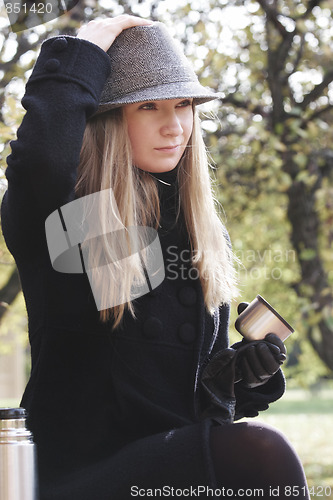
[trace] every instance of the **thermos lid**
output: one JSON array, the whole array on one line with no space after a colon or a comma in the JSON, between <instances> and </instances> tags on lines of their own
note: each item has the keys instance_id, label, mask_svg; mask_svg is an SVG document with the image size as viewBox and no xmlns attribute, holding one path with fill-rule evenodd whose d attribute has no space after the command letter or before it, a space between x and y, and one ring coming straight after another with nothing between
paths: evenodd
<instances>
[{"instance_id":1,"label":"thermos lid","mask_svg":"<svg viewBox=\"0 0 333 500\"><path fill-rule=\"evenodd\" d=\"M15 419L19 419L26 418L27 414L25 409L23 408L0 408L0 420Z\"/></svg>"}]
</instances>

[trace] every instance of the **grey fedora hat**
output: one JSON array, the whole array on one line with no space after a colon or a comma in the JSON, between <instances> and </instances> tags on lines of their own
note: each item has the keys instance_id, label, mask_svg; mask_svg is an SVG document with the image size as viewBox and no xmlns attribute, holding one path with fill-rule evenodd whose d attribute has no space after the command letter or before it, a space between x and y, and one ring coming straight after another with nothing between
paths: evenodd
<instances>
[{"instance_id":1,"label":"grey fedora hat","mask_svg":"<svg viewBox=\"0 0 333 500\"><path fill-rule=\"evenodd\" d=\"M201 85L190 63L184 54L179 44L171 37L164 24L156 22L147 26L138 26L126 29L117 37L107 52L110 58L111 72L102 92L98 109L96 114L124 105L143 101L172 99L193 98L196 105L221 97L222 96Z\"/></svg>"}]
</instances>

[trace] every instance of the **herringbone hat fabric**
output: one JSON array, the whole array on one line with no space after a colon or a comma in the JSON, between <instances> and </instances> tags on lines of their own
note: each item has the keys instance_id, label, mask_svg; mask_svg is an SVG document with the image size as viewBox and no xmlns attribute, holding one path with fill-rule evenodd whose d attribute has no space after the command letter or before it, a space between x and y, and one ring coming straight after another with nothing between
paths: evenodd
<instances>
[{"instance_id":1,"label":"herringbone hat fabric","mask_svg":"<svg viewBox=\"0 0 333 500\"><path fill-rule=\"evenodd\" d=\"M115 40L107 52L110 58L111 68L111 73L103 89L97 114L104 112L122 105L144 101L171 99L193 98L196 105L221 97L222 96L201 85L189 61L184 54L179 44L170 35L164 24L157 22L148 26L138 26L124 30Z\"/></svg>"}]
</instances>

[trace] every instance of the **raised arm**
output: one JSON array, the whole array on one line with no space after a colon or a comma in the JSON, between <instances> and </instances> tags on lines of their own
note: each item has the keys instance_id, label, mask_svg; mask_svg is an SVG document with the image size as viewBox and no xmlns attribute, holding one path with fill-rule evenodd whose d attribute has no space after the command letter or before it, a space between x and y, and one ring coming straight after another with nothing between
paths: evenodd
<instances>
[{"instance_id":1,"label":"raised arm","mask_svg":"<svg viewBox=\"0 0 333 500\"><path fill-rule=\"evenodd\" d=\"M132 16L120 16L115 18L92 21L78 31L77 37L64 36L52 38L43 43L41 51L27 85L22 104L27 111L17 134L17 139L11 143L12 152L8 159L8 167L6 173L10 194L11 188L24 184L26 192L39 207L40 215L44 218L61 205L73 199L76 174L86 121L98 108L99 98L110 71L110 60L105 52L123 29L140 24L147 24L148 21Z\"/></svg>"},{"instance_id":2,"label":"raised arm","mask_svg":"<svg viewBox=\"0 0 333 500\"><path fill-rule=\"evenodd\" d=\"M105 52L123 29L150 22L131 16L120 16L115 18L92 21L79 30L77 37L62 36L51 38L44 42L30 78L26 86L26 90L22 103L26 113L17 133L17 140L11 142L12 152L7 159L8 165L6 176L8 180L8 188L2 203L2 228L9 248L16 257L23 251L27 253L29 245L33 249L41 238L45 239L44 223L48 215L63 205L74 199L80 152L87 119L93 115L98 107L100 95L111 70L109 57Z\"/></svg>"},{"instance_id":3,"label":"raised arm","mask_svg":"<svg viewBox=\"0 0 333 500\"><path fill-rule=\"evenodd\" d=\"M45 220L48 214L74 197L75 178L86 120L97 110L99 96L110 70L110 66L107 54L95 45L87 41L72 37L56 37L48 40L44 43L26 88L22 103L26 113L17 133L17 139L11 143L12 153L7 159L8 165L6 172L8 183L8 202L12 202L11 196L19 195L22 202L22 196L39 207L40 216ZM25 188L24 194L20 188L23 184Z\"/></svg>"}]
</instances>

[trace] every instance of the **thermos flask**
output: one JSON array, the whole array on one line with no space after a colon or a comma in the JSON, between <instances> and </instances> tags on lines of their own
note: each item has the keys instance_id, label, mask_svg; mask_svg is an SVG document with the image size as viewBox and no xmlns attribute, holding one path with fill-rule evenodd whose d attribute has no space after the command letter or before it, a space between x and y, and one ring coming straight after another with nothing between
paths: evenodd
<instances>
[{"instance_id":1,"label":"thermos flask","mask_svg":"<svg viewBox=\"0 0 333 500\"><path fill-rule=\"evenodd\" d=\"M38 496L37 487L36 452L31 432L26 427L26 411L22 408L0 408L0 500L37 500Z\"/></svg>"}]
</instances>

